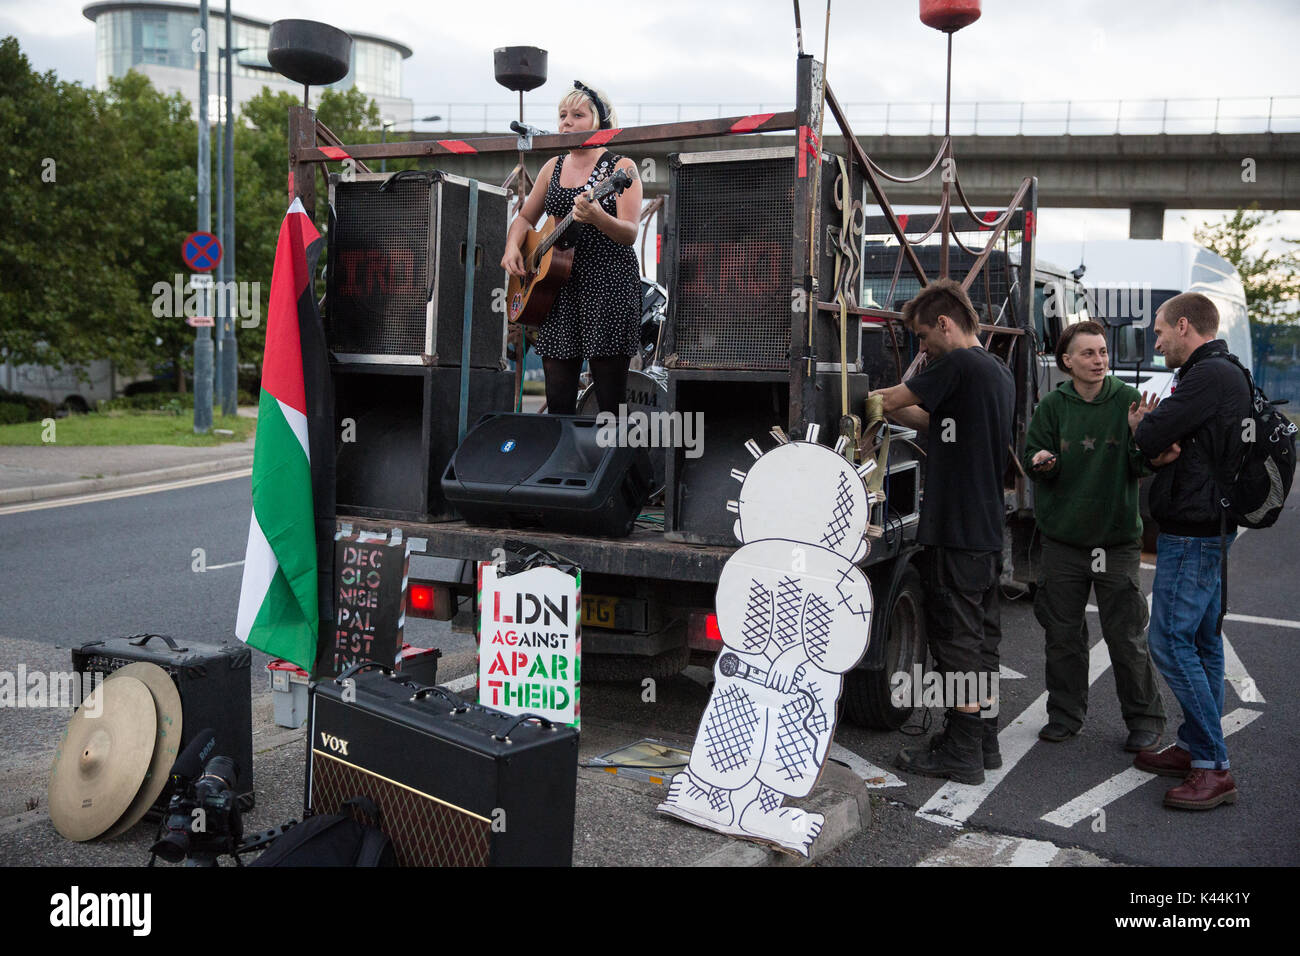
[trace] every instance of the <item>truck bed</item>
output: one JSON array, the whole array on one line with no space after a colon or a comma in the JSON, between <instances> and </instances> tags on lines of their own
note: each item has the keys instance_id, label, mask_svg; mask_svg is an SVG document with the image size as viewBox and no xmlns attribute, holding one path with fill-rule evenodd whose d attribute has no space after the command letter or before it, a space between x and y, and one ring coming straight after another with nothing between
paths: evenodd
<instances>
[{"instance_id":1,"label":"truck bed","mask_svg":"<svg viewBox=\"0 0 1300 956\"><path fill-rule=\"evenodd\" d=\"M663 531L638 524L629 536L621 538L600 538L527 529L502 529L471 526L464 521L422 522L370 518L340 514L337 520L355 529L386 533L397 527L413 541L413 551L458 559L491 560L493 549L505 546L507 540L538 546L573 561L586 570L595 573L652 579L716 583L725 562L735 549L731 547L695 545L665 540ZM662 517L662 509L646 509L645 514Z\"/></svg>"}]
</instances>

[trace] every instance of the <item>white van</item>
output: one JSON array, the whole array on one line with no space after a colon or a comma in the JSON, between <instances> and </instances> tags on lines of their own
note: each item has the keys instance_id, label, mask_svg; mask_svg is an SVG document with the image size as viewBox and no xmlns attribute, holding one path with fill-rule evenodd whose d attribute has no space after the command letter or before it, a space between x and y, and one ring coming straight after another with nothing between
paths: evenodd
<instances>
[{"instance_id":1,"label":"white van","mask_svg":"<svg viewBox=\"0 0 1300 956\"><path fill-rule=\"evenodd\" d=\"M1081 280L1090 300L1089 314L1112 327L1111 362L1113 373L1145 392L1154 392L1163 398L1169 391L1174 373L1165 366L1164 357L1154 352L1155 335L1152 326L1157 308L1178 293L1193 291L1207 295L1217 306L1220 320L1219 336L1248 369L1252 367L1251 338L1243 284L1234 266L1222 257L1195 243L1163 240L1104 240L1078 242L1040 241L1037 246L1038 255L1059 263L1077 262L1085 268Z\"/></svg>"},{"instance_id":2,"label":"white van","mask_svg":"<svg viewBox=\"0 0 1300 956\"><path fill-rule=\"evenodd\" d=\"M0 388L14 392L43 399L74 412L83 413L94 408L99 400L117 397L125 385L148 376L125 376L118 372L109 360L96 360L80 367L59 367L27 364L15 365L8 362L0 362Z\"/></svg>"}]
</instances>

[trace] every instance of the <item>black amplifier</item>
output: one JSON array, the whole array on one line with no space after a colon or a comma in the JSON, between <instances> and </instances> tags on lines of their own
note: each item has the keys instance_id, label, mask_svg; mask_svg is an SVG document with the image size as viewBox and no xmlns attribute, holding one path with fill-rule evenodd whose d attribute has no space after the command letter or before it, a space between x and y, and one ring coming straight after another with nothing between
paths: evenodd
<instances>
[{"instance_id":1,"label":"black amplifier","mask_svg":"<svg viewBox=\"0 0 1300 956\"><path fill-rule=\"evenodd\" d=\"M309 813L335 813L351 796L366 795L381 809L383 829L392 840L400 866L568 866L572 861L578 743L578 732L570 727L540 723L469 703L440 688L425 686L375 668L311 684L305 810Z\"/></svg>"},{"instance_id":2,"label":"black amplifier","mask_svg":"<svg viewBox=\"0 0 1300 956\"><path fill-rule=\"evenodd\" d=\"M167 635L145 634L128 637L117 637L89 642L72 650L72 667L76 672L108 674L133 662L148 662L162 667L175 681L182 703L182 731L177 753L182 752L198 732L209 727L216 735L215 753L231 757L238 763L240 774L236 792L241 810L247 811L254 806L251 713L251 650L243 643L218 644L176 639ZM165 811L170 794L165 789L153 809Z\"/></svg>"}]
</instances>

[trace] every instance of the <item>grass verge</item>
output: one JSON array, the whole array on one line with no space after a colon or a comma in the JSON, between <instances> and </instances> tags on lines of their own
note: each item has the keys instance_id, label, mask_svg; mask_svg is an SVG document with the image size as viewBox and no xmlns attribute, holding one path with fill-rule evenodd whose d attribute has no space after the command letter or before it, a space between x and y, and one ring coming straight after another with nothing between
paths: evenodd
<instances>
[{"instance_id":1,"label":"grass verge","mask_svg":"<svg viewBox=\"0 0 1300 956\"><path fill-rule=\"evenodd\" d=\"M200 435L194 434L192 414L179 416L159 413L114 411L70 416L52 421L51 425L33 422L0 426L0 446L108 446L131 445L171 445L189 447L205 447L246 440L255 432L256 419L234 416L214 416L214 429L231 430L230 436L212 433Z\"/></svg>"}]
</instances>

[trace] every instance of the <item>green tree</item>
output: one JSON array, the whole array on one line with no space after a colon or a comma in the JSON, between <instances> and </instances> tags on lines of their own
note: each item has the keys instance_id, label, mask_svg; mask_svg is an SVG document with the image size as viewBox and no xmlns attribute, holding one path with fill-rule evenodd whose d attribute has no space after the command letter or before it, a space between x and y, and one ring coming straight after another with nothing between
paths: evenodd
<instances>
[{"instance_id":1,"label":"green tree","mask_svg":"<svg viewBox=\"0 0 1300 956\"><path fill-rule=\"evenodd\" d=\"M181 254L184 238L197 227L196 196L197 127L189 102L178 93L165 97L143 75L131 70L126 76L111 80L108 93L125 149L133 157L135 181L130 211L135 249L132 265L134 283L140 291L142 308L129 329L136 349L155 360L170 360L179 372L176 377L177 391L185 391L185 355L193 346L194 331L174 309L153 309L158 284L174 287L176 275L188 276Z\"/></svg>"},{"instance_id":2,"label":"green tree","mask_svg":"<svg viewBox=\"0 0 1300 956\"><path fill-rule=\"evenodd\" d=\"M1275 224L1279 217L1252 204L1218 220L1204 223L1193 230L1195 240L1225 258L1237 268L1243 282L1248 312L1252 322L1270 324L1295 324L1300 321L1297 305L1300 298L1300 239L1282 239L1288 248L1277 253L1268 249L1262 230Z\"/></svg>"},{"instance_id":3,"label":"green tree","mask_svg":"<svg viewBox=\"0 0 1300 956\"><path fill-rule=\"evenodd\" d=\"M164 358L179 364L192 334L181 316L155 316L153 287L182 271L181 242L195 224L196 128L188 103L179 95L163 96L138 72L111 81L108 91L96 91L33 72L14 37L0 41L0 219L7 225L0 237L0 345L13 361L65 366L109 358L124 372L143 372Z\"/></svg>"},{"instance_id":4,"label":"green tree","mask_svg":"<svg viewBox=\"0 0 1300 956\"><path fill-rule=\"evenodd\" d=\"M140 357L129 319L141 306L132 265L141 241L134 232L129 197L138 186L133 164L106 95L58 80L54 73L36 74L13 36L0 40L0 223L0 347L13 362L61 365L83 364L102 357L132 366Z\"/></svg>"}]
</instances>

